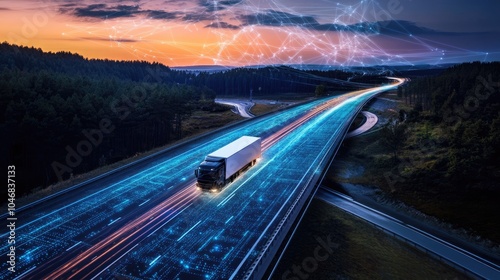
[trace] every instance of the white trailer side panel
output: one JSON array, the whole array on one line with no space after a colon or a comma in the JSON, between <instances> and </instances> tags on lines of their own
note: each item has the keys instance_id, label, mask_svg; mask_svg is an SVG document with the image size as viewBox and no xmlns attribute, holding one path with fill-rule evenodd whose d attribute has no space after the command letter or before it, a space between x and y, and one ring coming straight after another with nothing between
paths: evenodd
<instances>
[{"instance_id":1,"label":"white trailer side panel","mask_svg":"<svg viewBox=\"0 0 500 280\"><path fill-rule=\"evenodd\" d=\"M225 178L228 179L232 175L249 163L253 160L261 156L261 138L257 137L244 136L227 145L212 153L207 156L211 156L209 157L226 158L226 174Z\"/></svg>"}]
</instances>

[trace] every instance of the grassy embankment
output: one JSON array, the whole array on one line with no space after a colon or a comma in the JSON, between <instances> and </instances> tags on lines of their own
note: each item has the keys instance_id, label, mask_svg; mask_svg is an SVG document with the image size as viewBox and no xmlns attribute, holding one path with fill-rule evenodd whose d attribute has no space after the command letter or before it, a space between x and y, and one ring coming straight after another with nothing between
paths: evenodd
<instances>
[{"instance_id":1,"label":"grassy embankment","mask_svg":"<svg viewBox=\"0 0 500 280\"><path fill-rule=\"evenodd\" d=\"M338 245L325 261L317 261L317 269L307 274L309 279L468 279L464 275L447 265L431 257L418 249L413 247L402 241L396 239L366 222L320 200L316 199L312 203L307 212L282 259L273 279L304 279L296 275L288 275L288 277L282 278L283 274L288 270L292 271L292 265L301 266L306 258L314 257L314 250L319 244L317 237L326 240L329 235L332 242ZM326 251L320 251L322 255Z\"/></svg>"},{"instance_id":2,"label":"grassy embankment","mask_svg":"<svg viewBox=\"0 0 500 280\"><path fill-rule=\"evenodd\" d=\"M283 107L281 105L273 104L275 105L267 104L260 104L256 103L250 110L250 114L251 113L256 116L263 115L263 114L278 110L279 109Z\"/></svg>"},{"instance_id":3,"label":"grassy embankment","mask_svg":"<svg viewBox=\"0 0 500 280\"><path fill-rule=\"evenodd\" d=\"M448 223L457 228L464 228L471 234L478 235L491 240L496 244L500 244L500 233L497 229L497 224L500 219L500 213L498 209L498 199L500 193L491 189L465 188L458 187L449 182L450 178L442 171L442 165L449 161L447 145L424 143L440 143L447 142L450 136L441 125L432 125L427 121L407 123L407 138L398 154L398 159L393 159L392 148L384 144L382 130L345 140L335 161L349 162L351 166L361 166L364 171L355 173L351 176L343 176L341 170L334 169L330 170L327 176L327 184L331 185L340 182L378 187L381 191L405 203L426 214L437 218ZM394 103L396 107L377 114L383 114L385 118L397 118L397 113L400 109L411 110L403 102Z\"/></svg>"}]
</instances>

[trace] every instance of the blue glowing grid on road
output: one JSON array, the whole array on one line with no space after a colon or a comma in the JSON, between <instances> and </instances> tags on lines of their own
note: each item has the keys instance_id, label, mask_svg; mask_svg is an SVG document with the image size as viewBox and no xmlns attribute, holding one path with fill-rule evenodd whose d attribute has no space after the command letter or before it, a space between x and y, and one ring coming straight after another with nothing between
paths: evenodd
<instances>
[{"instance_id":1,"label":"blue glowing grid on road","mask_svg":"<svg viewBox=\"0 0 500 280\"><path fill-rule=\"evenodd\" d=\"M145 207L151 198L161 193L173 192L177 186L193 176L193 171L208 153L236 139L242 135L260 135L272 132L323 101L316 101L311 103L302 105L256 121L252 120L245 126L230 130L223 134L210 135L204 138L205 142L192 144L193 148L186 152L153 162L147 167L137 171L126 179L114 182L87 193L80 198L66 201L64 205L60 205L55 209L47 209L43 205L31 210L28 215L23 216L19 213L20 224L16 229L16 247L20 256L20 262L16 264L18 269L26 271L34 267L39 266L58 255L75 249L92 245L92 238L97 236L124 215L138 207ZM4 268L0 273L0 278L6 278L8 271ZM1 249L6 253L9 247L4 245ZM2 238L7 237L6 233L0 236ZM2 263L2 267L7 264Z\"/></svg>"},{"instance_id":2,"label":"blue glowing grid on road","mask_svg":"<svg viewBox=\"0 0 500 280\"><path fill-rule=\"evenodd\" d=\"M275 215L276 207L289 201L308 167L313 165L321 150L326 144L324 137L345 120L346 116L351 114L356 102L351 102L353 108L330 110L292 133L265 152L263 161L218 195L203 194L175 219L162 227L133 250L112 268L108 273L141 275L146 278L196 276L207 278L225 276L229 277L241 259L246 258L251 245L264 230ZM175 188L193 176L192 172L206 153L243 135L259 135L277 130L292 119L321 102L317 101L258 121L227 133L221 137L214 137L195 149L152 164L127 179L107 185L83 198L71 201L61 208L41 211L18 228L18 244L21 254L19 267L28 270L44 263L59 254L77 249L82 250L96 242L92 238L106 231L108 226L119 223L123 216L147 204L152 197ZM180 258L176 257L184 250L190 253ZM300 153L291 154L292 150ZM193 252L200 253L193 256Z\"/></svg>"}]
</instances>

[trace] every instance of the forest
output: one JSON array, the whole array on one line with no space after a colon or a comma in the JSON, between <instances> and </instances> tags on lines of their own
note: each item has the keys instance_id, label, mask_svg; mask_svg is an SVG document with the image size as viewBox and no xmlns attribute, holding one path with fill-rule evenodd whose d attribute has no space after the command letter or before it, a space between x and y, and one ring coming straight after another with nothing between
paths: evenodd
<instances>
[{"instance_id":1,"label":"forest","mask_svg":"<svg viewBox=\"0 0 500 280\"><path fill-rule=\"evenodd\" d=\"M248 96L251 89L254 96L284 93L314 93L317 86L321 85L324 93L352 89L359 86L368 86L362 82L385 82L385 79L361 74L338 71L301 71L288 67L238 68L212 74L175 71L161 64L142 61L116 61L85 58L77 54L66 52L44 52L38 48L11 45L5 42L0 45L0 109L1 159L3 166L15 164L18 171L18 195L26 194L37 188L44 187L59 181L164 145L183 137L183 120L197 110L222 110L214 102L215 96Z\"/></svg>"},{"instance_id":2,"label":"forest","mask_svg":"<svg viewBox=\"0 0 500 280\"><path fill-rule=\"evenodd\" d=\"M409 112L401 112L400 116L407 121L414 134L413 141L408 143L408 149L419 150L428 157L421 164L414 164L413 168L407 169L406 175L417 186L453 187L453 189L486 189L498 191L500 179L500 164L498 160L500 156L500 62L488 63L473 62L453 66L437 76L417 79L398 89L398 95L404 98L405 102L414 108Z\"/></svg>"}]
</instances>

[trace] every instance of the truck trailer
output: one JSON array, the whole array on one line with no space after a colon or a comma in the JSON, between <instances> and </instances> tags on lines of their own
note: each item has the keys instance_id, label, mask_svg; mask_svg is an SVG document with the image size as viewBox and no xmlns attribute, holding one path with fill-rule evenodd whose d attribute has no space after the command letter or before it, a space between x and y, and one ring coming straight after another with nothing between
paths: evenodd
<instances>
[{"instance_id":1,"label":"truck trailer","mask_svg":"<svg viewBox=\"0 0 500 280\"><path fill-rule=\"evenodd\" d=\"M204 190L217 191L219 190L228 183L232 182L242 171L249 167L254 165L259 157L261 157L261 138L248 136L242 136L242 137L213 152L208 155L195 171L195 175L197 179L197 186Z\"/></svg>"}]
</instances>

